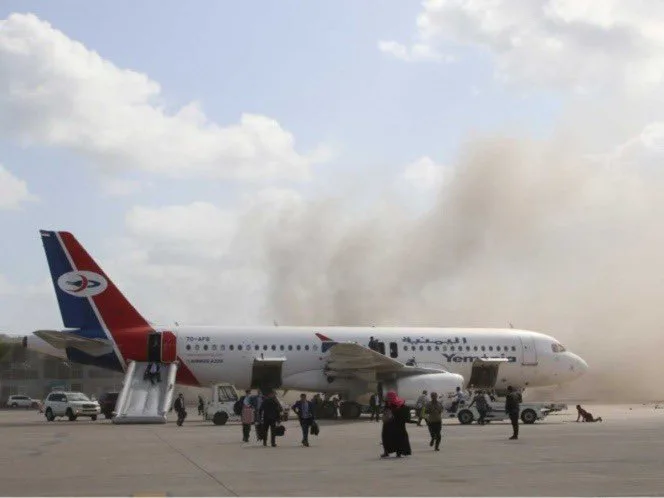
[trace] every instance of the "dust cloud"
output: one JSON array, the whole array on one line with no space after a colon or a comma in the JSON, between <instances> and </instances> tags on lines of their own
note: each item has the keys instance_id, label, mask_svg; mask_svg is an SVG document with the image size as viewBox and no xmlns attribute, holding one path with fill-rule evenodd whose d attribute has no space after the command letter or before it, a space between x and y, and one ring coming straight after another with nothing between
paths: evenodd
<instances>
[{"instance_id":1,"label":"dust cloud","mask_svg":"<svg viewBox=\"0 0 664 498\"><path fill-rule=\"evenodd\" d=\"M664 195L664 177L650 162L639 163L617 154L610 158L588 157L580 144L568 136L539 141L499 137L475 137L468 140L427 212L413 212L410 202L387 189L378 201L360 210L353 196L316 200L273 213L262 234L260 264L267 273L270 290L264 316L292 325L476 326L524 328L551 334L589 363L591 370L582 380L538 394L551 398L614 401L644 401L664 398L660 361L664 339L664 264L662 258ZM245 225L259 224L260 213L248 214Z\"/></svg>"}]
</instances>

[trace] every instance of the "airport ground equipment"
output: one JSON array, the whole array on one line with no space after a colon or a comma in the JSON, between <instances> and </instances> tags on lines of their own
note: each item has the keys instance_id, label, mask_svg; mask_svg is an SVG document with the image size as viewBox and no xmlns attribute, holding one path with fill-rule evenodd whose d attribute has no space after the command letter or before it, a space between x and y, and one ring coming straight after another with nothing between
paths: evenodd
<instances>
[{"instance_id":1,"label":"airport ground equipment","mask_svg":"<svg viewBox=\"0 0 664 498\"><path fill-rule=\"evenodd\" d=\"M539 402L526 402L520 404L520 419L525 424L532 424L547 417L550 413L567 410L567 405L561 403ZM469 402L462 402L456 412L447 412L448 417L456 417L460 423L465 425L470 424L479 419L479 413L474 405L468 409ZM488 405L492 408L485 417L485 422L509 420L509 415L505 413L505 405L504 401L491 401Z\"/></svg>"},{"instance_id":2,"label":"airport ground equipment","mask_svg":"<svg viewBox=\"0 0 664 498\"><path fill-rule=\"evenodd\" d=\"M116 424L137 424L166 423L167 415L173 400L175 382L178 366L178 362L168 363L160 363L161 380L153 384L150 379L145 377L145 373L150 363L146 362L138 362L130 361L125 376L124 383L116 404L116 415L112 421Z\"/></svg>"},{"instance_id":3,"label":"airport ground equipment","mask_svg":"<svg viewBox=\"0 0 664 498\"><path fill-rule=\"evenodd\" d=\"M239 399L238 393L233 385L225 383L211 385L211 397L206 404L204 414L206 420L211 421L216 425L224 425L230 420L235 421L239 421L240 417L234 413L234 405Z\"/></svg>"}]
</instances>

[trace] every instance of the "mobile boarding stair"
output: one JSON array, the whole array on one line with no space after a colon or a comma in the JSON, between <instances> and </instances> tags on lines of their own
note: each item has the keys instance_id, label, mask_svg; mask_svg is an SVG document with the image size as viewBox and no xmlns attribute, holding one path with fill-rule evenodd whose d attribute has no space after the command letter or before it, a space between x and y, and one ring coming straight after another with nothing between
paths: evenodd
<instances>
[{"instance_id":1,"label":"mobile boarding stair","mask_svg":"<svg viewBox=\"0 0 664 498\"><path fill-rule=\"evenodd\" d=\"M146 378L145 373L150 363L146 362L137 362L131 361L128 366L122 390L116 403L116 415L112 421L116 424L147 424L166 423L168 412L172 403L178 363L160 363L161 382L152 383L150 379Z\"/></svg>"}]
</instances>

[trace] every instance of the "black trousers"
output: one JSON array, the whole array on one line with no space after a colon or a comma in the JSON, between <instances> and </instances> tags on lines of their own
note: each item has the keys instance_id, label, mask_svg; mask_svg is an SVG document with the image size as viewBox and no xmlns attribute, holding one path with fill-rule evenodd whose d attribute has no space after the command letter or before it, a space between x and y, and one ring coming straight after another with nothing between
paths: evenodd
<instances>
[{"instance_id":1,"label":"black trousers","mask_svg":"<svg viewBox=\"0 0 664 498\"><path fill-rule=\"evenodd\" d=\"M263 422L263 434L264 438L263 441L263 445L266 446L267 444L267 440L268 428L270 431L270 441L272 446L276 446L276 437L275 432L276 424L277 420L267 420Z\"/></svg>"},{"instance_id":2,"label":"black trousers","mask_svg":"<svg viewBox=\"0 0 664 498\"><path fill-rule=\"evenodd\" d=\"M300 423L303 437L302 442L308 442L308 437L309 433L312 423L313 419L309 418L307 419L300 419Z\"/></svg>"},{"instance_id":3,"label":"black trousers","mask_svg":"<svg viewBox=\"0 0 664 498\"><path fill-rule=\"evenodd\" d=\"M249 440L251 429L251 424L242 424L243 437L243 441L246 442L250 441Z\"/></svg>"},{"instance_id":4,"label":"black trousers","mask_svg":"<svg viewBox=\"0 0 664 498\"><path fill-rule=\"evenodd\" d=\"M379 407L377 406L371 406L370 409L370 419L371 421L375 420L378 421L379 419Z\"/></svg>"},{"instance_id":5,"label":"black trousers","mask_svg":"<svg viewBox=\"0 0 664 498\"><path fill-rule=\"evenodd\" d=\"M519 431L519 413L517 412L510 412L509 415L510 419L513 429L513 436L518 437Z\"/></svg>"},{"instance_id":6,"label":"black trousers","mask_svg":"<svg viewBox=\"0 0 664 498\"><path fill-rule=\"evenodd\" d=\"M479 415L478 424L483 425L485 422L485 418L487 414L487 411L485 410L478 410Z\"/></svg>"},{"instance_id":7,"label":"black trousers","mask_svg":"<svg viewBox=\"0 0 664 498\"><path fill-rule=\"evenodd\" d=\"M438 449L441 441L442 422L429 422L428 425L431 437L435 444L435 448Z\"/></svg>"}]
</instances>

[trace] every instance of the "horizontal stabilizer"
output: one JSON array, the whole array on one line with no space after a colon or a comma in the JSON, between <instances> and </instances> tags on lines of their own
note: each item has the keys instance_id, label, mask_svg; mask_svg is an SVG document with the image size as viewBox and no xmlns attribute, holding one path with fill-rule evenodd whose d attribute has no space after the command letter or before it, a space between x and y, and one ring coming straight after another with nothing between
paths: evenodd
<instances>
[{"instance_id":1,"label":"horizontal stabilizer","mask_svg":"<svg viewBox=\"0 0 664 498\"><path fill-rule=\"evenodd\" d=\"M89 338L83 337L72 332L68 332L52 330L39 330L34 332L35 335L55 348L64 350L68 348L74 348L93 356L100 356L113 352L113 346L110 340L97 338Z\"/></svg>"}]
</instances>

